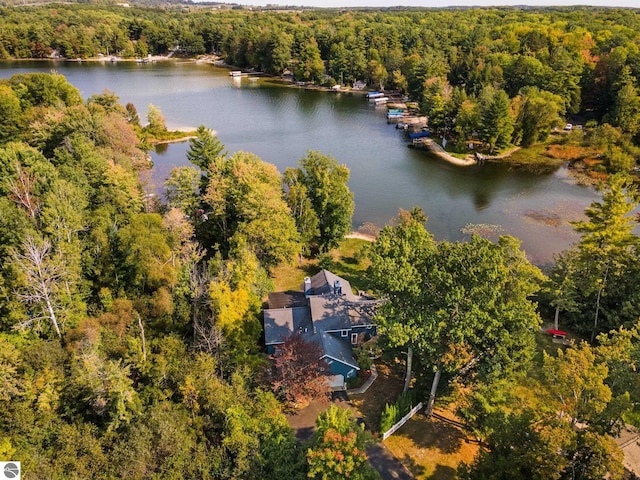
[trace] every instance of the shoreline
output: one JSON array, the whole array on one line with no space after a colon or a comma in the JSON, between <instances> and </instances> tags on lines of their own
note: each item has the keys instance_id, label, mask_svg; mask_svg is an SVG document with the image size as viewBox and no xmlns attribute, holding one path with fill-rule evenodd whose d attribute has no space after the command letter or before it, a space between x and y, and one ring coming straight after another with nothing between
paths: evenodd
<instances>
[{"instance_id":1,"label":"shoreline","mask_svg":"<svg viewBox=\"0 0 640 480\"><path fill-rule=\"evenodd\" d=\"M153 146L159 145L168 144L180 143L188 141L192 139L197 138L197 136L193 135L189 136L172 139L163 140L152 142L150 142L150 145Z\"/></svg>"},{"instance_id":2,"label":"shoreline","mask_svg":"<svg viewBox=\"0 0 640 480\"><path fill-rule=\"evenodd\" d=\"M338 90L328 87L312 84L301 85L291 80L263 72L248 70L224 63L217 55L209 54L189 57L169 55L158 55L140 58L129 58L119 57L115 55L109 56L81 58L52 57L42 58L16 58L0 59L7 61L41 61L66 62L125 63L134 62L143 64L170 61L211 65L215 67L230 70L239 69L246 75L264 79L268 82L286 88L295 88L333 93L341 93L357 95L364 95L373 90L363 89L354 89L345 85ZM461 167L478 166L478 162L474 156L469 154L463 159L450 154L439 144L432 139L423 139L422 144L427 151L450 164ZM514 153L523 147L514 147L503 153L491 156L484 156L487 162L509 158ZM190 136L154 142L150 145L165 145L185 142L197 137ZM582 179L580 183L591 186L595 183L587 174L587 180ZM179 127L176 131L188 130L187 128ZM411 143L408 147L415 147Z\"/></svg>"},{"instance_id":3,"label":"shoreline","mask_svg":"<svg viewBox=\"0 0 640 480\"><path fill-rule=\"evenodd\" d=\"M445 151L443 147L433 140L428 138L423 141L423 143L431 153L448 162L455 165L464 167L476 165L478 163L472 155L467 155L466 159L461 159L452 155Z\"/></svg>"},{"instance_id":4,"label":"shoreline","mask_svg":"<svg viewBox=\"0 0 640 480\"><path fill-rule=\"evenodd\" d=\"M352 232L346 235L345 236L346 239L358 239L371 242L375 242L376 241L376 237L374 235L362 233L357 231L352 231Z\"/></svg>"}]
</instances>

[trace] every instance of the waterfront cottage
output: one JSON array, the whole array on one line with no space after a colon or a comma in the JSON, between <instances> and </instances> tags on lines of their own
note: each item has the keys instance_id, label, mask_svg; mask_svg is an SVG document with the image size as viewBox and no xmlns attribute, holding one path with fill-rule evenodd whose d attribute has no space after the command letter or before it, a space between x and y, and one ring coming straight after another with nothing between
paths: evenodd
<instances>
[{"instance_id":1,"label":"waterfront cottage","mask_svg":"<svg viewBox=\"0 0 640 480\"><path fill-rule=\"evenodd\" d=\"M298 332L305 341L317 343L322 349L322 358L326 360L332 374L331 383L334 388L343 388L345 380L356 376L360 368L353 354L352 347L366 341L376 334L376 330L373 318L378 301L369 297L354 294L348 281L326 270L322 271L312 277L306 277L301 291L276 292L269 295L269 308L264 311L264 320L265 342L268 353L273 354L289 335Z\"/></svg>"}]
</instances>

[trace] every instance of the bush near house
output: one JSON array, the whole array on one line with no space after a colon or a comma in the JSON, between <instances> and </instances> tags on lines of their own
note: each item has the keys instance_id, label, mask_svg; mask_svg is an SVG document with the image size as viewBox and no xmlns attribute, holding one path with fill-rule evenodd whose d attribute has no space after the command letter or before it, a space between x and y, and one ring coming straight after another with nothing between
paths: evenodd
<instances>
[{"instance_id":1,"label":"bush near house","mask_svg":"<svg viewBox=\"0 0 640 480\"><path fill-rule=\"evenodd\" d=\"M414 391L402 392L394 404L386 404L381 416L380 427L380 432L382 433L387 431L408 413L416 405L415 395Z\"/></svg>"}]
</instances>

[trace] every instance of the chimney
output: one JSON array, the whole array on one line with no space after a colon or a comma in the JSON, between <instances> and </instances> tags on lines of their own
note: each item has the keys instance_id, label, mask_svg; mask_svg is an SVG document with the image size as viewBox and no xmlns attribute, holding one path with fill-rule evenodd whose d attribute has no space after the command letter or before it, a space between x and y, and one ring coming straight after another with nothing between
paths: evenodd
<instances>
[{"instance_id":1,"label":"chimney","mask_svg":"<svg viewBox=\"0 0 640 480\"><path fill-rule=\"evenodd\" d=\"M311 280L309 277L305 277L304 280L304 293L306 298L309 298L311 295Z\"/></svg>"},{"instance_id":2,"label":"chimney","mask_svg":"<svg viewBox=\"0 0 640 480\"><path fill-rule=\"evenodd\" d=\"M342 289L341 284L339 280L335 280L334 285L334 294L337 295L342 295Z\"/></svg>"}]
</instances>

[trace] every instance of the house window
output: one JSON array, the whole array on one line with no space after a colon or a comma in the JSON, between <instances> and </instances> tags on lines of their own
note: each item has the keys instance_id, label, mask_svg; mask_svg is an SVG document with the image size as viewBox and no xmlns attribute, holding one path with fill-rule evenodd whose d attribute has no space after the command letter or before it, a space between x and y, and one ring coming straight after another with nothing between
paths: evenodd
<instances>
[{"instance_id":1,"label":"house window","mask_svg":"<svg viewBox=\"0 0 640 480\"><path fill-rule=\"evenodd\" d=\"M356 345L358 340L358 334L356 333L352 333L351 336L351 344Z\"/></svg>"},{"instance_id":2,"label":"house window","mask_svg":"<svg viewBox=\"0 0 640 480\"><path fill-rule=\"evenodd\" d=\"M341 332L341 336L344 337L348 337L349 332L347 331L349 330L342 330Z\"/></svg>"}]
</instances>

